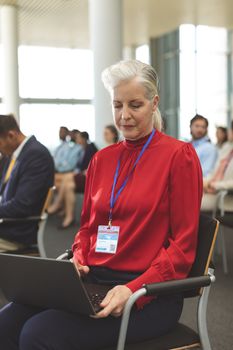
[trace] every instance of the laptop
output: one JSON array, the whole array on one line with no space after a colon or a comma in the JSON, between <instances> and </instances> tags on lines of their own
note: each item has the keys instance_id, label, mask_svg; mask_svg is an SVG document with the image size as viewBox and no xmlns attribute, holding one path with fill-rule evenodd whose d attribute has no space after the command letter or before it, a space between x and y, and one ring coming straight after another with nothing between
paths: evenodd
<instances>
[{"instance_id":1,"label":"laptop","mask_svg":"<svg viewBox=\"0 0 233 350\"><path fill-rule=\"evenodd\" d=\"M17 303L45 308L59 309L70 312L75 312L87 315L94 315L101 309L100 304L108 291L113 287L109 286L85 283L79 275L75 268L74 264L69 261L61 261L36 257L24 256L8 254L0 254L0 287L8 301L12 301Z\"/></svg>"}]
</instances>

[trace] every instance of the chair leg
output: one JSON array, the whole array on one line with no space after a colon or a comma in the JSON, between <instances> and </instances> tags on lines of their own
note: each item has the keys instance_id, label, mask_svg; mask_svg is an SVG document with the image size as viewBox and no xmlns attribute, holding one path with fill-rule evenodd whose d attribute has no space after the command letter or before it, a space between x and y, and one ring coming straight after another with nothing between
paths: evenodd
<instances>
[{"instance_id":1,"label":"chair leg","mask_svg":"<svg viewBox=\"0 0 233 350\"><path fill-rule=\"evenodd\" d=\"M202 349L203 350L211 350L211 347L208 334L207 325L206 315L208 299L209 294L210 290L210 286L206 287L204 287L203 292L199 300L198 311L198 330L199 332Z\"/></svg>"},{"instance_id":2,"label":"chair leg","mask_svg":"<svg viewBox=\"0 0 233 350\"><path fill-rule=\"evenodd\" d=\"M223 267L224 274L228 274L228 270L227 255L226 251L225 236L224 227L222 226L220 230L220 234L219 236L221 240L222 259Z\"/></svg>"},{"instance_id":3,"label":"chair leg","mask_svg":"<svg viewBox=\"0 0 233 350\"><path fill-rule=\"evenodd\" d=\"M146 294L146 289L144 288L142 288L140 289L131 295L125 306L123 313L121 322L120 331L118 339L117 350L124 350L128 326L130 314L132 308L136 301L142 296Z\"/></svg>"}]
</instances>

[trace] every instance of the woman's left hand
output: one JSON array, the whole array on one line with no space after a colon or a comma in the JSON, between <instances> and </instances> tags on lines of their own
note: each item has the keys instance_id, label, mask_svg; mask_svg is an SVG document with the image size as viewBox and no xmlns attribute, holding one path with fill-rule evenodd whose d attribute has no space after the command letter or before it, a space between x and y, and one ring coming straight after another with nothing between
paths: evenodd
<instances>
[{"instance_id":1,"label":"woman's left hand","mask_svg":"<svg viewBox=\"0 0 233 350\"><path fill-rule=\"evenodd\" d=\"M110 315L117 317L121 316L122 313L125 305L129 298L132 294L132 291L127 287L122 285L118 285L109 291L100 305L103 309L94 317L97 318L104 318Z\"/></svg>"}]
</instances>

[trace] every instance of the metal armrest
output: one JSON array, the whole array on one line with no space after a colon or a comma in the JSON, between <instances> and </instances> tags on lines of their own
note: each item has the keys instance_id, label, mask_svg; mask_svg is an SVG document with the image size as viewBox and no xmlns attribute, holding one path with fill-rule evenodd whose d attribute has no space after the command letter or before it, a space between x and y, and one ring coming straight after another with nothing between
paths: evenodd
<instances>
[{"instance_id":1,"label":"metal armrest","mask_svg":"<svg viewBox=\"0 0 233 350\"><path fill-rule=\"evenodd\" d=\"M40 216L33 216L22 218L0 218L0 224L7 223L13 223L30 222L36 222L45 220L47 218L46 214L44 214Z\"/></svg>"},{"instance_id":2,"label":"metal armrest","mask_svg":"<svg viewBox=\"0 0 233 350\"><path fill-rule=\"evenodd\" d=\"M211 283L215 281L215 276L209 271L210 274L206 276L196 277L179 280L174 280L165 282L149 284L145 285L140 289L131 295L126 304L123 313L120 330L118 341L117 350L122 350L124 349L126 337L128 326L130 314L133 306L139 298L143 296L162 295L171 294L203 287L210 286ZM201 315L199 322L203 327L206 327L205 317L203 316L203 312L202 310ZM208 298L209 287L207 289L207 296ZM206 308L203 308L205 313ZM207 303L205 300L206 305L204 306L206 307Z\"/></svg>"},{"instance_id":3,"label":"metal armrest","mask_svg":"<svg viewBox=\"0 0 233 350\"><path fill-rule=\"evenodd\" d=\"M73 255L73 251L71 249L67 249L65 252L58 256L56 260L68 260L72 259Z\"/></svg>"},{"instance_id":4,"label":"metal armrest","mask_svg":"<svg viewBox=\"0 0 233 350\"><path fill-rule=\"evenodd\" d=\"M165 282L149 284L143 286L146 290L146 295L148 296L161 295L167 295L174 294L190 290L207 286L211 284L211 282L215 280L215 276L202 276L200 277L195 277L178 280L174 280Z\"/></svg>"},{"instance_id":5,"label":"metal armrest","mask_svg":"<svg viewBox=\"0 0 233 350\"><path fill-rule=\"evenodd\" d=\"M216 216L217 210L220 209L220 213L222 217L224 214L224 201L225 197L228 193L228 191L226 190L220 190L217 194L216 206L215 207L213 210L212 217L215 218Z\"/></svg>"},{"instance_id":6,"label":"metal armrest","mask_svg":"<svg viewBox=\"0 0 233 350\"><path fill-rule=\"evenodd\" d=\"M217 197L217 204L216 208L217 207L214 211L213 216L217 215L216 214L216 209L218 208L220 209L220 213L221 217L223 217L225 213L224 208L224 202L226 195L230 195L233 196L233 189L229 190L222 190L218 192Z\"/></svg>"}]
</instances>

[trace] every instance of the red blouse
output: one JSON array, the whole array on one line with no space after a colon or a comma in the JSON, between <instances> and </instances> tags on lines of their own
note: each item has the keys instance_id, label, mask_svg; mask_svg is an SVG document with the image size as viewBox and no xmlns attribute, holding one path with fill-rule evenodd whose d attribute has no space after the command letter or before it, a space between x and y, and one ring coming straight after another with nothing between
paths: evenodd
<instances>
[{"instance_id":1,"label":"red blouse","mask_svg":"<svg viewBox=\"0 0 233 350\"><path fill-rule=\"evenodd\" d=\"M133 292L138 289L145 283L161 282L167 280L185 278L188 274L195 257L199 216L202 193L202 172L197 155L191 144L182 142L157 131L154 137L137 165L126 186L116 202L113 211L113 218L112 225L120 227L119 240L116 254L96 253L95 250L97 234L99 225L107 225L110 206L110 198L114 175L119 157L121 156L121 165L116 190L117 191L130 171L148 136L138 141L124 141L101 150L95 154L88 169L80 230L77 234L73 246L74 258L82 264L92 266L103 266L116 270L142 273L139 277L127 284Z\"/></svg>"}]
</instances>

